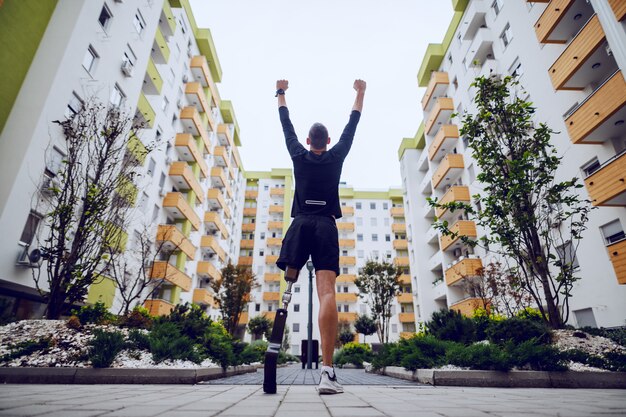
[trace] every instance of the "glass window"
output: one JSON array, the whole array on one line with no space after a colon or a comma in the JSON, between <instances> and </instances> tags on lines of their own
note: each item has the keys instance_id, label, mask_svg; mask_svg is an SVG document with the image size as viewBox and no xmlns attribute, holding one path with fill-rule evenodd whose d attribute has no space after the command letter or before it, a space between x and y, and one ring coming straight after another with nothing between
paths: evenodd
<instances>
[{"instance_id":1,"label":"glass window","mask_svg":"<svg viewBox=\"0 0 626 417\"><path fill-rule=\"evenodd\" d=\"M294 312L299 312L300 310L300 304L294 304Z\"/></svg>"},{"instance_id":2,"label":"glass window","mask_svg":"<svg viewBox=\"0 0 626 417\"><path fill-rule=\"evenodd\" d=\"M497 16L499 14L501 10L503 5L503 1L501 0L495 0L492 4L491 6Z\"/></svg>"},{"instance_id":3,"label":"glass window","mask_svg":"<svg viewBox=\"0 0 626 417\"><path fill-rule=\"evenodd\" d=\"M378 240L378 235L376 234L372 234L372 240L373 242L377 242Z\"/></svg>"},{"instance_id":4,"label":"glass window","mask_svg":"<svg viewBox=\"0 0 626 417\"><path fill-rule=\"evenodd\" d=\"M128 43L126 46L126 50L124 51L123 56L122 58L123 62L128 62L129 66L134 66L137 59L130 45Z\"/></svg>"},{"instance_id":5,"label":"glass window","mask_svg":"<svg viewBox=\"0 0 626 417\"><path fill-rule=\"evenodd\" d=\"M110 11L106 5L106 3L101 10L98 20L101 26L106 30L110 22L110 20L112 16Z\"/></svg>"},{"instance_id":6,"label":"glass window","mask_svg":"<svg viewBox=\"0 0 626 417\"><path fill-rule=\"evenodd\" d=\"M83 59L82 66L91 74L94 69L95 71L95 64L99 56L98 55L94 48L90 45L87 50Z\"/></svg>"},{"instance_id":7,"label":"glass window","mask_svg":"<svg viewBox=\"0 0 626 417\"><path fill-rule=\"evenodd\" d=\"M125 98L125 95L121 89L116 83L115 85L112 91L111 90L110 102L113 106L118 107L122 104Z\"/></svg>"},{"instance_id":8,"label":"glass window","mask_svg":"<svg viewBox=\"0 0 626 417\"><path fill-rule=\"evenodd\" d=\"M375 202L371 202L370 205L370 209L375 210L376 208L376 204Z\"/></svg>"},{"instance_id":9,"label":"glass window","mask_svg":"<svg viewBox=\"0 0 626 417\"><path fill-rule=\"evenodd\" d=\"M357 210L360 210L362 207L361 202L356 202L355 206Z\"/></svg>"},{"instance_id":10,"label":"glass window","mask_svg":"<svg viewBox=\"0 0 626 417\"><path fill-rule=\"evenodd\" d=\"M294 293L300 293L300 287L299 285L295 285L294 288Z\"/></svg>"},{"instance_id":11,"label":"glass window","mask_svg":"<svg viewBox=\"0 0 626 417\"><path fill-rule=\"evenodd\" d=\"M37 230L41 220L41 216L33 212L30 212L24 227L20 238L20 242L30 245L35 237Z\"/></svg>"},{"instance_id":12,"label":"glass window","mask_svg":"<svg viewBox=\"0 0 626 417\"><path fill-rule=\"evenodd\" d=\"M377 218L371 218L371 226L377 226Z\"/></svg>"},{"instance_id":13,"label":"glass window","mask_svg":"<svg viewBox=\"0 0 626 417\"><path fill-rule=\"evenodd\" d=\"M255 303L255 312L259 312L260 310L260 305L259 303Z\"/></svg>"},{"instance_id":14,"label":"glass window","mask_svg":"<svg viewBox=\"0 0 626 417\"><path fill-rule=\"evenodd\" d=\"M66 118L70 118L76 114L82 109L83 103L82 99L74 92L73 92L67 107L66 109L65 116Z\"/></svg>"},{"instance_id":15,"label":"glass window","mask_svg":"<svg viewBox=\"0 0 626 417\"><path fill-rule=\"evenodd\" d=\"M569 264L574 269L579 268L579 264L577 258L575 254L575 249L572 245L571 241L556 248L558 254L561 261L565 264Z\"/></svg>"},{"instance_id":16,"label":"glass window","mask_svg":"<svg viewBox=\"0 0 626 417\"><path fill-rule=\"evenodd\" d=\"M363 218L359 217L358 218L357 216L356 221L357 226L362 226L363 224Z\"/></svg>"},{"instance_id":17,"label":"glass window","mask_svg":"<svg viewBox=\"0 0 626 417\"><path fill-rule=\"evenodd\" d=\"M389 206L387 202L384 202L383 205L383 209L386 210L390 207Z\"/></svg>"},{"instance_id":18,"label":"glass window","mask_svg":"<svg viewBox=\"0 0 626 417\"><path fill-rule=\"evenodd\" d=\"M357 241L363 241L363 234L357 234Z\"/></svg>"},{"instance_id":19,"label":"glass window","mask_svg":"<svg viewBox=\"0 0 626 417\"><path fill-rule=\"evenodd\" d=\"M511 41L512 41L513 35L509 24L507 23L506 27L505 28L500 36L500 38L504 47L506 48Z\"/></svg>"},{"instance_id":20,"label":"glass window","mask_svg":"<svg viewBox=\"0 0 626 417\"><path fill-rule=\"evenodd\" d=\"M389 226L389 218L384 218L384 226Z\"/></svg>"},{"instance_id":21,"label":"glass window","mask_svg":"<svg viewBox=\"0 0 626 417\"><path fill-rule=\"evenodd\" d=\"M148 169L148 174L153 175L155 171L156 163L157 162L153 159L155 158L150 158Z\"/></svg>"},{"instance_id":22,"label":"glass window","mask_svg":"<svg viewBox=\"0 0 626 417\"><path fill-rule=\"evenodd\" d=\"M385 240L386 242L390 242L391 240L391 236L388 234L385 235Z\"/></svg>"},{"instance_id":23,"label":"glass window","mask_svg":"<svg viewBox=\"0 0 626 417\"><path fill-rule=\"evenodd\" d=\"M364 251L362 250L358 250L357 253L358 258L363 258L364 256Z\"/></svg>"},{"instance_id":24,"label":"glass window","mask_svg":"<svg viewBox=\"0 0 626 417\"><path fill-rule=\"evenodd\" d=\"M56 176L61 170L64 158L64 154L55 147L53 147L50 152L47 160L46 161L46 174L52 177Z\"/></svg>"},{"instance_id":25,"label":"glass window","mask_svg":"<svg viewBox=\"0 0 626 417\"><path fill-rule=\"evenodd\" d=\"M133 19L133 24L137 32L137 33L141 34L145 28L146 24L139 10L137 10Z\"/></svg>"}]
</instances>

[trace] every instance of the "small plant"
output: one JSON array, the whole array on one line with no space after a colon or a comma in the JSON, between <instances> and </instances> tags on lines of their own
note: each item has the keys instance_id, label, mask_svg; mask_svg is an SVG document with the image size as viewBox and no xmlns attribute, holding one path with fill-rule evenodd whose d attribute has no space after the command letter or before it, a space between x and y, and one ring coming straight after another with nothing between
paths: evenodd
<instances>
[{"instance_id":1,"label":"small plant","mask_svg":"<svg viewBox=\"0 0 626 417\"><path fill-rule=\"evenodd\" d=\"M149 334L145 333L140 330L136 329L131 329L128 334L128 339L126 343L126 348L134 350L143 350L150 351L150 338Z\"/></svg>"},{"instance_id":2,"label":"small plant","mask_svg":"<svg viewBox=\"0 0 626 417\"><path fill-rule=\"evenodd\" d=\"M427 333L441 340L447 340L467 344L474 342L476 338L476 331L474 322L470 318L463 316L460 312L453 310L442 310L432 314L431 320L426 323Z\"/></svg>"},{"instance_id":3,"label":"small plant","mask_svg":"<svg viewBox=\"0 0 626 417\"><path fill-rule=\"evenodd\" d=\"M212 320L208 317L202 308L197 305L187 303L175 306L171 313L167 316L158 318L157 321L163 323L167 322L172 323L178 328L181 333L197 343L201 343L204 334L206 330L212 324Z\"/></svg>"},{"instance_id":4,"label":"small plant","mask_svg":"<svg viewBox=\"0 0 626 417\"><path fill-rule=\"evenodd\" d=\"M205 330L202 340L202 344L205 354L214 361L219 364L225 369L230 365L236 364L236 357L234 352L232 339L230 335L222 325L214 322Z\"/></svg>"},{"instance_id":5,"label":"small plant","mask_svg":"<svg viewBox=\"0 0 626 417\"><path fill-rule=\"evenodd\" d=\"M256 340L251 343L246 345L243 350L239 356L239 362L242 363L247 364L264 361L264 356L268 346L268 342L261 340Z\"/></svg>"},{"instance_id":6,"label":"small plant","mask_svg":"<svg viewBox=\"0 0 626 417\"><path fill-rule=\"evenodd\" d=\"M98 329L94 331L94 336L89 345L90 347L88 356L94 368L105 368L110 366L119 352L124 348L124 335L120 332L116 331L110 332L106 332Z\"/></svg>"},{"instance_id":7,"label":"small plant","mask_svg":"<svg viewBox=\"0 0 626 417\"><path fill-rule=\"evenodd\" d=\"M362 344L354 342L349 342L344 344L343 348L334 355L333 362L341 366L350 363L360 368L363 368L363 362L372 362L373 354L370 346L366 344Z\"/></svg>"},{"instance_id":8,"label":"small plant","mask_svg":"<svg viewBox=\"0 0 626 417\"><path fill-rule=\"evenodd\" d=\"M82 325L79 318L77 316L73 315L68 319L68 320L66 324L67 327L74 330L79 330L82 326Z\"/></svg>"},{"instance_id":9,"label":"small plant","mask_svg":"<svg viewBox=\"0 0 626 417\"><path fill-rule=\"evenodd\" d=\"M29 340L12 345L7 346L11 352L0 357L0 362L6 362L23 356L27 356L35 352L46 349L51 346L51 340L48 338L43 338L39 340Z\"/></svg>"},{"instance_id":10,"label":"small plant","mask_svg":"<svg viewBox=\"0 0 626 417\"><path fill-rule=\"evenodd\" d=\"M354 341L354 338L355 334L350 330L345 330L340 333L338 338L341 345L345 345L346 344Z\"/></svg>"},{"instance_id":11,"label":"small plant","mask_svg":"<svg viewBox=\"0 0 626 417\"><path fill-rule=\"evenodd\" d=\"M91 323L98 324L103 324L110 323L115 321L116 316L109 312L107 308L103 302L98 301L93 305L87 305L83 306L78 310L72 310L72 315L77 316L80 321L80 323L85 324Z\"/></svg>"},{"instance_id":12,"label":"small plant","mask_svg":"<svg viewBox=\"0 0 626 417\"><path fill-rule=\"evenodd\" d=\"M148 309L138 306L131 311L131 312L124 316L120 320L120 325L124 327L140 329L150 329L153 323L153 320L149 313Z\"/></svg>"},{"instance_id":13,"label":"small plant","mask_svg":"<svg viewBox=\"0 0 626 417\"><path fill-rule=\"evenodd\" d=\"M174 360L178 359L183 360L189 360L195 363L200 363L202 360L200 355L196 349L193 342L188 336L184 335L174 323L168 322L154 324L150 334L150 349L154 362L159 363L168 359Z\"/></svg>"}]
</instances>

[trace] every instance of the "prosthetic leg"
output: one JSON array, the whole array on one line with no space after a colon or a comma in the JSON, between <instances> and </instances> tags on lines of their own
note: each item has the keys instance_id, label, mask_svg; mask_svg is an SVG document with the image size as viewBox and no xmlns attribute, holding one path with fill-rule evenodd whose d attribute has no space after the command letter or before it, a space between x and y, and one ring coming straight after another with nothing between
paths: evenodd
<instances>
[{"instance_id":1,"label":"prosthetic leg","mask_svg":"<svg viewBox=\"0 0 626 417\"><path fill-rule=\"evenodd\" d=\"M263 389L265 393L272 394L276 393L277 388L276 375L278 355L282 344L286 321L288 304L290 303L292 294L292 285L298 280L299 270L288 266L285 271L285 279L287 286L282 298L282 308L277 309L272 331L269 342L268 348L265 354L264 369L264 378Z\"/></svg>"}]
</instances>

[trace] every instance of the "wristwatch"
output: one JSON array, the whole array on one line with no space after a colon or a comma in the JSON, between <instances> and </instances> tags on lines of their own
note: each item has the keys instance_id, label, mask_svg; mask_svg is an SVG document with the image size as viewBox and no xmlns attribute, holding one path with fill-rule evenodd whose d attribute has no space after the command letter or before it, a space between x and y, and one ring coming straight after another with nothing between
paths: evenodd
<instances>
[{"instance_id":1,"label":"wristwatch","mask_svg":"<svg viewBox=\"0 0 626 417\"><path fill-rule=\"evenodd\" d=\"M278 97L278 95L283 95L285 94L285 90L281 88L276 91L276 93L275 97Z\"/></svg>"}]
</instances>

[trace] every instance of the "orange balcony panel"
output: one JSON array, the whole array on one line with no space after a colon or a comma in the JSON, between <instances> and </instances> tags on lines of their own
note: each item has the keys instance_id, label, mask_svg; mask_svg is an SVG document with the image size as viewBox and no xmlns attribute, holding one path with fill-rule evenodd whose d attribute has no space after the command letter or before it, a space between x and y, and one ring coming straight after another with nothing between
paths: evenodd
<instances>
[{"instance_id":1,"label":"orange balcony panel","mask_svg":"<svg viewBox=\"0 0 626 417\"><path fill-rule=\"evenodd\" d=\"M204 178L208 177L209 173L207 165L203 158L202 152L196 147L196 142L191 134L181 133L183 134L177 134L175 140L175 146L180 160L190 162L196 162L199 166L201 174Z\"/></svg>"},{"instance_id":2,"label":"orange balcony panel","mask_svg":"<svg viewBox=\"0 0 626 417\"><path fill-rule=\"evenodd\" d=\"M339 283L351 283L355 282L356 278L356 275L352 274L341 274L336 278L336 282Z\"/></svg>"},{"instance_id":3,"label":"orange balcony panel","mask_svg":"<svg viewBox=\"0 0 626 417\"><path fill-rule=\"evenodd\" d=\"M195 256L196 248L186 236L174 225L159 225L157 231L157 242L161 250L171 251L180 250L188 256L192 261Z\"/></svg>"},{"instance_id":4,"label":"orange balcony panel","mask_svg":"<svg viewBox=\"0 0 626 417\"><path fill-rule=\"evenodd\" d=\"M164 280L170 284L179 287L185 292L190 291L192 284L192 279L182 271L165 261L155 261L152 266L150 273L150 278L153 279Z\"/></svg>"},{"instance_id":5,"label":"orange balcony panel","mask_svg":"<svg viewBox=\"0 0 626 417\"><path fill-rule=\"evenodd\" d=\"M283 228L283 222L274 221L270 221L269 223L268 221L268 230L282 230Z\"/></svg>"},{"instance_id":6,"label":"orange balcony panel","mask_svg":"<svg viewBox=\"0 0 626 417\"><path fill-rule=\"evenodd\" d=\"M253 249L254 247L254 240L250 239L242 239L240 242L240 249Z\"/></svg>"},{"instance_id":7,"label":"orange balcony panel","mask_svg":"<svg viewBox=\"0 0 626 417\"><path fill-rule=\"evenodd\" d=\"M205 261L200 261L197 265L197 275L203 278L207 278L211 280L216 280L221 279L221 273L211 262Z\"/></svg>"},{"instance_id":8,"label":"orange balcony panel","mask_svg":"<svg viewBox=\"0 0 626 417\"><path fill-rule=\"evenodd\" d=\"M454 106L453 99L448 97L438 97L434 106L425 125L425 131L427 135L433 134L433 129L447 122L454 111Z\"/></svg>"},{"instance_id":9,"label":"orange balcony panel","mask_svg":"<svg viewBox=\"0 0 626 417\"><path fill-rule=\"evenodd\" d=\"M409 274L401 274L399 278L399 282L403 285L411 285L411 278Z\"/></svg>"},{"instance_id":10,"label":"orange balcony panel","mask_svg":"<svg viewBox=\"0 0 626 417\"><path fill-rule=\"evenodd\" d=\"M207 200L211 209L217 210L218 209L222 209L227 207L223 196L220 190L215 188L210 188L207 193Z\"/></svg>"},{"instance_id":11,"label":"orange balcony panel","mask_svg":"<svg viewBox=\"0 0 626 417\"><path fill-rule=\"evenodd\" d=\"M461 174L464 168L464 162L462 154L447 154L435 172L432 179L433 186L436 188L441 185L442 186L449 184L455 181L457 177Z\"/></svg>"},{"instance_id":12,"label":"orange balcony panel","mask_svg":"<svg viewBox=\"0 0 626 417\"><path fill-rule=\"evenodd\" d=\"M282 238L267 238L267 246L272 247L278 247L282 245Z\"/></svg>"},{"instance_id":13,"label":"orange balcony panel","mask_svg":"<svg viewBox=\"0 0 626 417\"><path fill-rule=\"evenodd\" d=\"M217 166L228 168L230 167L230 162L228 153L227 149L223 146L215 146L213 154L214 160Z\"/></svg>"},{"instance_id":14,"label":"orange balcony panel","mask_svg":"<svg viewBox=\"0 0 626 417\"><path fill-rule=\"evenodd\" d=\"M194 80L198 82L204 87L209 87L209 80L213 80L212 79L206 58L203 56L193 56L190 63L190 68L193 75Z\"/></svg>"},{"instance_id":15,"label":"orange balcony panel","mask_svg":"<svg viewBox=\"0 0 626 417\"><path fill-rule=\"evenodd\" d=\"M459 202L470 203L470 196L469 187L465 186L453 186L443 195L439 202L441 204L446 204L452 202ZM448 210L447 208L436 208L435 213L438 218L442 218L446 214Z\"/></svg>"},{"instance_id":16,"label":"orange balcony panel","mask_svg":"<svg viewBox=\"0 0 626 417\"><path fill-rule=\"evenodd\" d=\"M185 133L191 134L194 136L201 136L203 142L205 147L204 153L210 153L211 149L211 143L207 131L204 127L198 111L195 107L189 106L183 108L180 113L180 121L184 128Z\"/></svg>"},{"instance_id":17,"label":"orange balcony panel","mask_svg":"<svg viewBox=\"0 0 626 417\"><path fill-rule=\"evenodd\" d=\"M609 3L614 13L617 20L621 22L622 21L626 18L626 2L623 0L608 0Z\"/></svg>"},{"instance_id":18,"label":"orange balcony panel","mask_svg":"<svg viewBox=\"0 0 626 417\"><path fill-rule=\"evenodd\" d=\"M267 282L280 282L281 276L281 274L279 273L265 273L264 276L264 281Z\"/></svg>"},{"instance_id":19,"label":"orange balcony panel","mask_svg":"<svg viewBox=\"0 0 626 417\"><path fill-rule=\"evenodd\" d=\"M619 206L626 207L626 152L622 152L621 154L617 155L612 159L604 163L601 168L585 179L585 184L591 201L594 206Z\"/></svg>"},{"instance_id":20,"label":"orange balcony panel","mask_svg":"<svg viewBox=\"0 0 626 417\"><path fill-rule=\"evenodd\" d=\"M243 209L243 216L246 217L256 217L257 208L255 207L247 207Z\"/></svg>"},{"instance_id":21,"label":"orange balcony panel","mask_svg":"<svg viewBox=\"0 0 626 417\"><path fill-rule=\"evenodd\" d=\"M254 232L256 227L256 224L254 223L245 223L243 224L242 225L242 232Z\"/></svg>"},{"instance_id":22,"label":"orange balcony panel","mask_svg":"<svg viewBox=\"0 0 626 417\"><path fill-rule=\"evenodd\" d=\"M460 236L466 236L475 238L477 237L476 224L472 221L464 220L460 220L450 227L450 231L459 234L455 237L449 236L441 236L440 238L441 250L445 251L451 248L456 242L460 241Z\"/></svg>"},{"instance_id":23,"label":"orange balcony panel","mask_svg":"<svg viewBox=\"0 0 626 417\"><path fill-rule=\"evenodd\" d=\"M269 207L269 213L283 213L284 211L284 206L280 205L273 205Z\"/></svg>"},{"instance_id":24,"label":"orange balcony panel","mask_svg":"<svg viewBox=\"0 0 626 417\"><path fill-rule=\"evenodd\" d=\"M182 190L192 190L199 204L204 202L204 193L200 184L196 178L190 166L184 161L174 161L170 167L169 174L177 189Z\"/></svg>"},{"instance_id":25,"label":"orange balcony panel","mask_svg":"<svg viewBox=\"0 0 626 417\"><path fill-rule=\"evenodd\" d=\"M390 209L390 213L392 217L397 218L403 218L405 215L404 208L402 207L393 207Z\"/></svg>"},{"instance_id":26,"label":"orange balcony panel","mask_svg":"<svg viewBox=\"0 0 626 417\"><path fill-rule=\"evenodd\" d=\"M207 229L211 232L215 232L219 231L221 235L222 239L228 239L229 235L228 231L222 220L217 212L211 211L206 211L204 217L204 222Z\"/></svg>"},{"instance_id":27,"label":"orange balcony panel","mask_svg":"<svg viewBox=\"0 0 626 417\"><path fill-rule=\"evenodd\" d=\"M400 338L403 339L409 339L415 335L415 333L413 332L400 332Z\"/></svg>"},{"instance_id":28,"label":"orange balcony panel","mask_svg":"<svg viewBox=\"0 0 626 417\"><path fill-rule=\"evenodd\" d=\"M430 80L425 93L422 100L422 107L426 112L432 106L438 97L444 95L449 85L449 77L447 72L432 72Z\"/></svg>"},{"instance_id":29,"label":"orange balcony panel","mask_svg":"<svg viewBox=\"0 0 626 417\"><path fill-rule=\"evenodd\" d=\"M348 232L354 232L355 228L355 224L352 222L337 222L336 224L339 231Z\"/></svg>"},{"instance_id":30,"label":"orange balcony panel","mask_svg":"<svg viewBox=\"0 0 626 417\"><path fill-rule=\"evenodd\" d=\"M258 197L258 191L256 190L249 190L245 191L245 199L247 199L256 200Z\"/></svg>"},{"instance_id":31,"label":"orange balcony panel","mask_svg":"<svg viewBox=\"0 0 626 417\"><path fill-rule=\"evenodd\" d=\"M212 293L206 288L195 288L193 294L193 303L200 305L208 305L212 306L216 303Z\"/></svg>"},{"instance_id":32,"label":"orange balcony panel","mask_svg":"<svg viewBox=\"0 0 626 417\"><path fill-rule=\"evenodd\" d=\"M540 43L566 43L567 37L562 34L552 34L575 2L575 0L552 0L548 5L538 20L535 25L535 32Z\"/></svg>"},{"instance_id":33,"label":"orange balcony panel","mask_svg":"<svg viewBox=\"0 0 626 417\"><path fill-rule=\"evenodd\" d=\"M238 322L238 324L243 325L247 324L249 320L249 313L247 312L241 312L240 315Z\"/></svg>"},{"instance_id":34,"label":"orange balcony panel","mask_svg":"<svg viewBox=\"0 0 626 417\"><path fill-rule=\"evenodd\" d=\"M393 242L393 248L396 250L405 250L405 252L408 248L408 241L405 239L395 239Z\"/></svg>"},{"instance_id":35,"label":"orange balcony panel","mask_svg":"<svg viewBox=\"0 0 626 417\"><path fill-rule=\"evenodd\" d=\"M398 318L401 323L410 323L415 322L415 313L411 312L406 312L408 313L400 313L398 314Z\"/></svg>"},{"instance_id":36,"label":"orange balcony panel","mask_svg":"<svg viewBox=\"0 0 626 417\"><path fill-rule=\"evenodd\" d=\"M223 188L227 185L227 180L223 169L219 167L212 167L210 173L211 182L214 187Z\"/></svg>"},{"instance_id":37,"label":"orange balcony panel","mask_svg":"<svg viewBox=\"0 0 626 417\"><path fill-rule=\"evenodd\" d=\"M336 300L339 304L339 302L344 303L342 302L354 303L358 301L358 294L354 293L336 293Z\"/></svg>"},{"instance_id":38,"label":"orange balcony panel","mask_svg":"<svg viewBox=\"0 0 626 417\"><path fill-rule=\"evenodd\" d=\"M396 298L398 303L413 303L413 297L411 293L402 293L396 296Z\"/></svg>"},{"instance_id":39,"label":"orange balcony panel","mask_svg":"<svg viewBox=\"0 0 626 417\"><path fill-rule=\"evenodd\" d=\"M263 292L263 301L279 301L280 299L280 292Z\"/></svg>"},{"instance_id":40,"label":"orange balcony panel","mask_svg":"<svg viewBox=\"0 0 626 417\"><path fill-rule=\"evenodd\" d=\"M158 299L149 299L144 302L144 306L149 312L150 316L162 316L169 315L174 308L174 304L171 303L164 300Z\"/></svg>"},{"instance_id":41,"label":"orange balcony panel","mask_svg":"<svg viewBox=\"0 0 626 417\"><path fill-rule=\"evenodd\" d=\"M272 321L274 321L276 313L275 311L263 311L262 314L264 317Z\"/></svg>"},{"instance_id":42,"label":"orange balcony panel","mask_svg":"<svg viewBox=\"0 0 626 417\"><path fill-rule=\"evenodd\" d=\"M339 243L340 248L355 248L355 240L353 239L341 239L340 238Z\"/></svg>"},{"instance_id":43,"label":"orange balcony panel","mask_svg":"<svg viewBox=\"0 0 626 417\"><path fill-rule=\"evenodd\" d=\"M278 258L278 255L266 255L266 264L275 264Z\"/></svg>"},{"instance_id":44,"label":"orange balcony panel","mask_svg":"<svg viewBox=\"0 0 626 417\"><path fill-rule=\"evenodd\" d=\"M349 216L353 216L355 211L354 207L348 206L341 206L342 216L349 217Z\"/></svg>"},{"instance_id":45,"label":"orange balcony panel","mask_svg":"<svg viewBox=\"0 0 626 417\"><path fill-rule=\"evenodd\" d=\"M406 224L404 223L392 223L391 227L393 233L406 233Z\"/></svg>"},{"instance_id":46,"label":"orange balcony panel","mask_svg":"<svg viewBox=\"0 0 626 417\"><path fill-rule=\"evenodd\" d=\"M214 236L209 236L205 235L201 237L201 241L200 245L203 251L207 253L217 255L222 262L226 262L226 253L221 247L218 241Z\"/></svg>"},{"instance_id":47,"label":"orange balcony panel","mask_svg":"<svg viewBox=\"0 0 626 417\"><path fill-rule=\"evenodd\" d=\"M623 239L608 246L607 245L607 249L617 278L618 283L622 285L626 285L626 239Z\"/></svg>"},{"instance_id":48,"label":"orange balcony panel","mask_svg":"<svg viewBox=\"0 0 626 417\"><path fill-rule=\"evenodd\" d=\"M476 309L483 308L487 307L480 298L472 297L474 298L468 298L451 305L449 306L450 310L455 310L468 317L472 317Z\"/></svg>"},{"instance_id":49,"label":"orange balcony panel","mask_svg":"<svg viewBox=\"0 0 626 417\"><path fill-rule=\"evenodd\" d=\"M429 147L429 160L434 161L439 161L457 144L459 137L458 125L446 124L441 126L433 141Z\"/></svg>"},{"instance_id":50,"label":"orange balcony panel","mask_svg":"<svg viewBox=\"0 0 626 417\"><path fill-rule=\"evenodd\" d=\"M239 265L247 266L251 266L253 263L253 257L251 256L240 256L239 259Z\"/></svg>"},{"instance_id":51,"label":"orange balcony panel","mask_svg":"<svg viewBox=\"0 0 626 417\"><path fill-rule=\"evenodd\" d=\"M220 144L224 145L233 146L233 136L232 131L230 126L226 124L219 124L217 130L218 138L220 142Z\"/></svg>"},{"instance_id":52,"label":"orange balcony panel","mask_svg":"<svg viewBox=\"0 0 626 417\"><path fill-rule=\"evenodd\" d=\"M351 266L357 265L356 264L356 257L352 256L340 256L340 262L339 260L340 265Z\"/></svg>"},{"instance_id":53,"label":"orange balcony panel","mask_svg":"<svg viewBox=\"0 0 626 417\"><path fill-rule=\"evenodd\" d=\"M451 286L462 281L466 277L475 276L479 274L483 266L481 259L473 258L468 258L460 261L455 264L449 268L445 272L445 280L447 285Z\"/></svg>"},{"instance_id":54,"label":"orange balcony panel","mask_svg":"<svg viewBox=\"0 0 626 417\"><path fill-rule=\"evenodd\" d=\"M338 312L338 321L343 321L352 322L356 321L357 317L357 313L355 312Z\"/></svg>"},{"instance_id":55,"label":"orange balcony panel","mask_svg":"<svg viewBox=\"0 0 626 417\"><path fill-rule=\"evenodd\" d=\"M617 71L609 79L580 105L565 121L571 140L574 144L585 143L602 143L612 138L622 136L624 127L623 122L626 118L626 82L621 71Z\"/></svg>"},{"instance_id":56,"label":"orange balcony panel","mask_svg":"<svg viewBox=\"0 0 626 417\"><path fill-rule=\"evenodd\" d=\"M285 192L285 188L283 187L272 187L270 190L270 196L284 196Z\"/></svg>"},{"instance_id":57,"label":"orange balcony panel","mask_svg":"<svg viewBox=\"0 0 626 417\"><path fill-rule=\"evenodd\" d=\"M211 111L210 107L205 94L203 90L200 82L190 82L185 84L185 93L187 100L195 106L198 112L207 113Z\"/></svg>"},{"instance_id":58,"label":"orange balcony panel","mask_svg":"<svg viewBox=\"0 0 626 417\"><path fill-rule=\"evenodd\" d=\"M409 266L409 257L407 256L399 256L395 258L394 259L394 265L399 267L404 266Z\"/></svg>"},{"instance_id":59,"label":"orange balcony panel","mask_svg":"<svg viewBox=\"0 0 626 417\"><path fill-rule=\"evenodd\" d=\"M201 222L199 217L180 192L168 192L163 201L163 206L173 218L183 220L189 220L194 230L199 230Z\"/></svg>"}]
</instances>

